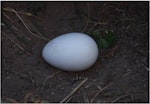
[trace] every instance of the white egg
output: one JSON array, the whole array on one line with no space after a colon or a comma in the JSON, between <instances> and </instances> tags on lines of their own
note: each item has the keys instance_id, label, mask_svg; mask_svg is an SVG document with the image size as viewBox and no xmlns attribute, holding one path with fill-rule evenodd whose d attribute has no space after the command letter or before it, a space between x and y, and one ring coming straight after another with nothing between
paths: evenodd
<instances>
[{"instance_id":1,"label":"white egg","mask_svg":"<svg viewBox=\"0 0 150 104\"><path fill-rule=\"evenodd\" d=\"M70 33L64 34L55 38L47 43L43 49L42 54L43 58L47 61L46 62L55 67L59 69L61 69L65 71L81 71L87 69L92 66L95 62L98 56L98 48L96 42L89 36L85 34L81 33L78 33L74 32L76 33Z\"/></svg>"}]
</instances>

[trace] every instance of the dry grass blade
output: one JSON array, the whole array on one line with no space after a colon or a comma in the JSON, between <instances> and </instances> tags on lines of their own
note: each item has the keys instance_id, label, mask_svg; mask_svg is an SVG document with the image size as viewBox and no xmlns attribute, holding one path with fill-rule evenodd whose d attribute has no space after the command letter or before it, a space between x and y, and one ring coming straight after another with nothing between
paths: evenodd
<instances>
[{"instance_id":1,"label":"dry grass blade","mask_svg":"<svg viewBox=\"0 0 150 104\"><path fill-rule=\"evenodd\" d=\"M45 84L49 78L52 78L56 75L60 73L61 72L57 72L49 76L44 80L43 85L45 85Z\"/></svg>"},{"instance_id":2,"label":"dry grass blade","mask_svg":"<svg viewBox=\"0 0 150 104\"><path fill-rule=\"evenodd\" d=\"M8 15L4 12L1 13L9 20L12 21Z\"/></svg>"},{"instance_id":3,"label":"dry grass blade","mask_svg":"<svg viewBox=\"0 0 150 104\"><path fill-rule=\"evenodd\" d=\"M35 89L34 88L34 85L35 83L33 79L27 75L24 74L20 72L15 71L11 71L14 72L16 74L20 75L27 79L31 81L32 85L32 89L31 90Z\"/></svg>"},{"instance_id":4,"label":"dry grass blade","mask_svg":"<svg viewBox=\"0 0 150 104\"><path fill-rule=\"evenodd\" d=\"M9 10L15 13L16 15L20 20L29 32L34 36L38 38L43 39L48 41L50 40L44 37L42 37L32 32L28 27L24 21L20 16L15 10L11 8L7 8L7 10Z\"/></svg>"},{"instance_id":5,"label":"dry grass blade","mask_svg":"<svg viewBox=\"0 0 150 104\"><path fill-rule=\"evenodd\" d=\"M30 20L29 23L32 27L36 33L37 33L41 36L43 36L43 34L41 34L31 22Z\"/></svg>"},{"instance_id":6,"label":"dry grass blade","mask_svg":"<svg viewBox=\"0 0 150 104\"><path fill-rule=\"evenodd\" d=\"M41 92L42 92L47 81L47 80L51 78L51 79L56 75L62 72L57 72L53 74L48 76L49 77L46 77L42 85L42 87L40 91Z\"/></svg>"},{"instance_id":7,"label":"dry grass blade","mask_svg":"<svg viewBox=\"0 0 150 104\"><path fill-rule=\"evenodd\" d=\"M89 100L87 95L85 91L83 89L83 98L85 103L89 103Z\"/></svg>"},{"instance_id":8,"label":"dry grass blade","mask_svg":"<svg viewBox=\"0 0 150 104\"><path fill-rule=\"evenodd\" d=\"M127 19L129 18L125 19L121 19L121 21L128 21L135 22L144 23L144 21L140 21L132 19Z\"/></svg>"},{"instance_id":9,"label":"dry grass blade","mask_svg":"<svg viewBox=\"0 0 150 104\"><path fill-rule=\"evenodd\" d=\"M85 78L81 83L68 94L62 101L59 102L62 103L66 101L68 99L81 87L88 79L89 78Z\"/></svg>"},{"instance_id":10,"label":"dry grass blade","mask_svg":"<svg viewBox=\"0 0 150 104\"><path fill-rule=\"evenodd\" d=\"M91 100L90 102L92 103L97 96L103 91L109 87L109 86L113 84L113 82L107 85L97 92Z\"/></svg>"},{"instance_id":11,"label":"dry grass blade","mask_svg":"<svg viewBox=\"0 0 150 104\"><path fill-rule=\"evenodd\" d=\"M17 103L19 102L14 99L9 97L5 97L2 99L6 99L5 100L10 102L8 103Z\"/></svg>"},{"instance_id":12,"label":"dry grass blade","mask_svg":"<svg viewBox=\"0 0 150 104\"><path fill-rule=\"evenodd\" d=\"M99 22L89 21L89 23L91 23L99 25L107 25L109 23L103 22Z\"/></svg>"},{"instance_id":13,"label":"dry grass blade","mask_svg":"<svg viewBox=\"0 0 150 104\"><path fill-rule=\"evenodd\" d=\"M100 21L104 20L102 19L106 17L102 17L100 18L99 18L97 22L95 22L91 29L90 28L88 32L89 34L92 30L96 29L94 28L103 22ZM101 16L105 14L103 13L105 13L107 8L108 8L107 3L104 3L103 6L102 5L100 10L103 10L101 12ZM105 25L108 24L107 22Z\"/></svg>"},{"instance_id":14,"label":"dry grass blade","mask_svg":"<svg viewBox=\"0 0 150 104\"><path fill-rule=\"evenodd\" d=\"M68 98L65 102L66 103L67 103L74 97L72 96Z\"/></svg>"},{"instance_id":15,"label":"dry grass blade","mask_svg":"<svg viewBox=\"0 0 150 104\"><path fill-rule=\"evenodd\" d=\"M4 12L1 13L7 18L7 19L13 23L16 23ZM12 28L19 32L21 32L21 30L20 30L16 27L13 25L12 24Z\"/></svg>"},{"instance_id":16,"label":"dry grass blade","mask_svg":"<svg viewBox=\"0 0 150 104\"><path fill-rule=\"evenodd\" d=\"M33 101L34 101L33 93L31 92L27 92L29 93L25 94L24 101L24 103L27 103L29 98Z\"/></svg>"},{"instance_id":17,"label":"dry grass blade","mask_svg":"<svg viewBox=\"0 0 150 104\"><path fill-rule=\"evenodd\" d=\"M134 101L134 99L133 94L130 94L130 96L133 103Z\"/></svg>"},{"instance_id":18,"label":"dry grass blade","mask_svg":"<svg viewBox=\"0 0 150 104\"><path fill-rule=\"evenodd\" d=\"M13 23L15 22L4 12L2 12L5 17L10 21ZM16 28L16 27L12 25L13 28L18 31L20 32L22 31Z\"/></svg>"},{"instance_id":19,"label":"dry grass blade","mask_svg":"<svg viewBox=\"0 0 150 104\"><path fill-rule=\"evenodd\" d=\"M32 85L32 91L34 89L34 85L35 83L33 79L27 75L24 74L19 72L13 71L14 72L17 74L19 74L31 81Z\"/></svg>"},{"instance_id":20,"label":"dry grass blade","mask_svg":"<svg viewBox=\"0 0 150 104\"><path fill-rule=\"evenodd\" d=\"M31 55L32 54L28 52L22 47L12 39L8 36L2 31L2 32L4 35L5 36L12 42L19 48L27 54L27 55Z\"/></svg>"},{"instance_id":21,"label":"dry grass blade","mask_svg":"<svg viewBox=\"0 0 150 104\"><path fill-rule=\"evenodd\" d=\"M16 27L13 25L12 24L12 28L19 32L21 32L21 30L20 30Z\"/></svg>"},{"instance_id":22,"label":"dry grass blade","mask_svg":"<svg viewBox=\"0 0 150 104\"><path fill-rule=\"evenodd\" d=\"M148 23L145 23L134 27L128 30L138 29L145 26L148 26Z\"/></svg>"},{"instance_id":23,"label":"dry grass blade","mask_svg":"<svg viewBox=\"0 0 150 104\"><path fill-rule=\"evenodd\" d=\"M90 11L89 4L90 3L87 3L88 11L88 16L86 24L83 30L81 31L84 32L85 31L88 25L89 21L90 12L89 9Z\"/></svg>"},{"instance_id":24,"label":"dry grass blade","mask_svg":"<svg viewBox=\"0 0 150 104\"><path fill-rule=\"evenodd\" d=\"M125 97L130 96L133 102L133 98L132 94L124 94L126 95L122 95L118 97L114 100L111 102L114 103L121 99Z\"/></svg>"},{"instance_id":25,"label":"dry grass blade","mask_svg":"<svg viewBox=\"0 0 150 104\"><path fill-rule=\"evenodd\" d=\"M39 17L34 15L33 14L28 12L24 12L16 11L17 13L22 14L29 16L35 17L36 18L41 20L43 19ZM10 8L6 8L8 7L2 9L5 11L12 12L14 11L10 10Z\"/></svg>"},{"instance_id":26,"label":"dry grass blade","mask_svg":"<svg viewBox=\"0 0 150 104\"><path fill-rule=\"evenodd\" d=\"M2 12L5 17L10 21L14 23L14 21L4 12ZM12 29L13 28L18 31L21 32L21 30L17 29L18 28L12 25Z\"/></svg>"},{"instance_id":27,"label":"dry grass blade","mask_svg":"<svg viewBox=\"0 0 150 104\"><path fill-rule=\"evenodd\" d=\"M40 103L41 101L41 99L37 98L36 99L33 93L33 92L29 92L25 94L24 98L23 103L33 102L34 103ZM29 102L29 100L30 100L30 101Z\"/></svg>"}]
</instances>

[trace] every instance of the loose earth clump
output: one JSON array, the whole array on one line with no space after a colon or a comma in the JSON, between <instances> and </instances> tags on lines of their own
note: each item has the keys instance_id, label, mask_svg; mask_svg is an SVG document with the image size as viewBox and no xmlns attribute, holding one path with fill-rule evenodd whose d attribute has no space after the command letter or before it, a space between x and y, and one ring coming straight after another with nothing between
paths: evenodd
<instances>
[{"instance_id":1,"label":"loose earth clump","mask_svg":"<svg viewBox=\"0 0 150 104\"><path fill-rule=\"evenodd\" d=\"M63 102L78 103L99 103L106 102L104 103L113 102L147 102L148 104L149 98L148 94L149 88L148 79L149 74L148 59L149 52L148 47L149 43L148 42L148 18L149 2L2 2L2 37L1 35L2 46L2 103L12 103L10 102L19 103L36 102L47 103ZM105 32L111 30L116 35L116 41L112 44L107 44L103 41L103 46L99 50L99 55L95 64L87 70L79 72L67 72L59 70L46 63L42 57L42 51L43 47L48 41L61 34L72 32L82 32L90 35L96 32L96 36L105 37Z\"/></svg>"}]
</instances>

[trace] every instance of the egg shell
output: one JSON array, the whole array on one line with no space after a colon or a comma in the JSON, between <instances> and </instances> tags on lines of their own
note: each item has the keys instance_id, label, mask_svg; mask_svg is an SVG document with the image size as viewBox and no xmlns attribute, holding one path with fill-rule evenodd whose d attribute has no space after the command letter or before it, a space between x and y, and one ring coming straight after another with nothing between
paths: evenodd
<instances>
[{"instance_id":1,"label":"egg shell","mask_svg":"<svg viewBox=\"0 0 150 104\"><path fill-rule=\"evenodd\" d=\"M95 41L88 35L81 33L73 32L75 33L70 33L64 34L53 39L46 44L42 51L42 55L46 62L55 67L59 69L61 69L65 71L82 71L89 68L90 67L94 64L98 56L98 47Z\"/></svg>"}]
</instances>

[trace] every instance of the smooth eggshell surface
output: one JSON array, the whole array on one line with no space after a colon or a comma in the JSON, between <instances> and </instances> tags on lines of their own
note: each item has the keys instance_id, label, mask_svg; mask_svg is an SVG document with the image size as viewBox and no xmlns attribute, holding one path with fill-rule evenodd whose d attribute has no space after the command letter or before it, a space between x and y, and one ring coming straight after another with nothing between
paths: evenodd
<instances>
[{"instance_id":1,"label":"smooth eggshell surface","mask_svg":"<svg viewBox=\"0 0 150 104\"><path fill-rule=\"evenodd\" d=\"M47 43L43 49L42 54L43 58L51 65L59 69L61 69L67 71L81 71L86 69L92 66L95 62L98 56L98 48L96 42L89 36L85 34L81 33L68 33L57 37Z\"/></svg>"}]
</instances>

